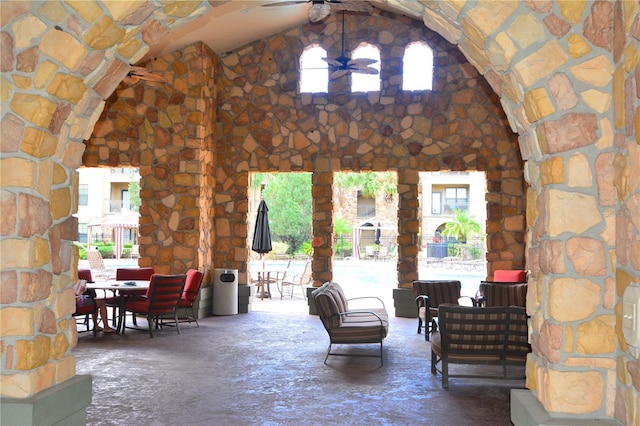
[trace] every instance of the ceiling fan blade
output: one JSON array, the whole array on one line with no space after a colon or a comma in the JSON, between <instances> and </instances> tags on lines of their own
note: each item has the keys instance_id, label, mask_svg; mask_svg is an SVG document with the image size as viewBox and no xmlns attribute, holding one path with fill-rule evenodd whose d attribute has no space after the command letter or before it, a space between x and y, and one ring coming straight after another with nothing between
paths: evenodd
<instances>
[{"instance_id":1,"label":"ceiling fan blade","mask_svg":"<svg viewBox=\"0 0 640 426\"><path fill-rule=\"evenodd\" d=\"M350 66L359 67L363 67L371 65L377 63L378 61L374 59L366 58L356 58L348 61L348 65Z\"/></svg>"},{"instance_id":2,"label":"ceiling fan blade","mask_svg":"<svg viewBox=\"0 0 640 426\"><path fill-rule=\"evenodd\" d=\"M315 3L309 8L308 13L308 17L309 21L313 23L318 22L329 16L331 12L331 8L328 4L322 3L317 3L313 2Z\"/></svg>"},{"instance_id":3,"label":"ceiling fan blade","mask_svg":"<svg viewBox=\"0 0 640 426\"><path fill-rule=\"evenodd\" d=\"M289 1L286 1L261 5L263 7L283 6L287 6L300 4L307 3L311 2L311 0L293 0Z\"/></svg>"},{"instance_id":4,"label":"ceiling fan blade","mask_svg":"<svg viewBox=\"0 0 640 426\"><path fill-rule=\"evenodd\" d=\"M364 67L360 68L350 67L350 70L355 73L376 75L380 72L378 70L372 67Z\"/></svg>"},{"instance_id":5,"label":"ceiling fan blade","mask_svg":"<svg viewBox=\"0 0 640 426\"><path fill-rule=\"evenodd\" d=\"M343 65L342 63L334 59L326 58L320 58L329 64L330 65L335 67L339 67Z\"/></svg>"},{"instance_id":6,"label":"ceiling fan blade","mask_svg":"<svg viewBox=\"0 0 640 426\"><path fill-rule=\"evenodd\" d=\"M346 69L338 69L336 70L331 72L330 77L330 79L336 79L341 77L345 75L350 71Z\"/></svg>"},{"instance_id":7,"label":"ceiling fan blade","mask_svg":"<svg viewBox=\"0 0 640 426\"><path fill-rule=\"evenodd\" d=\"M370 12L374 9L368 1L362 0L324 0L335 10L343 10L355 12Z\"/></svg>"}]
</instances>

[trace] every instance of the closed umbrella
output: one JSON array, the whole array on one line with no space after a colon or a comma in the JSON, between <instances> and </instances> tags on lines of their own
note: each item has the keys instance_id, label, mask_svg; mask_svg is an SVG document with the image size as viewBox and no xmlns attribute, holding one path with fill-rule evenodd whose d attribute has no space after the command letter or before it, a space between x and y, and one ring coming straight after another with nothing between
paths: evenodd
<instances>
[{"instance_id":1,"label":"closed umbrella","mask_svg":"<svg viewBox=\"0 0 640 426\"><path fill-rule=\"evenodd\" d=\"M380 245L381 231L380 226L380 222L378 222L375 233L375 238L374 243L378 245Z\"/></svg>"},{"instance_id":2,"label":"closed umbrella","mask_svg":"<svg viewBox=\"0 0 640 426\"><path fill-rule=\"evenodd\" d=\"M264 200L261 200L258 209L256 219L252 246L252 250L260 254L260 257L263 262L263 275L265 270L264 255L272 250L272 246L270 230L268 220L268 208ZM264 283L262 283L262 292L261 297L264 298ZM265 278L262 276L261 280Z\"/></svg>"},{"instance_id":3,"label":"closed umbrella","mask_svg":"<svg viewBox=\"0 0 640 426\"><path fill-rule=\"evenodd\" d=\"M271 237L268 220L268 208L264 200L261 200L257 213L253 238L252 250L260 254L262 259L264 255L272 250L272 246Z\"/></svg>"}]
</instances>

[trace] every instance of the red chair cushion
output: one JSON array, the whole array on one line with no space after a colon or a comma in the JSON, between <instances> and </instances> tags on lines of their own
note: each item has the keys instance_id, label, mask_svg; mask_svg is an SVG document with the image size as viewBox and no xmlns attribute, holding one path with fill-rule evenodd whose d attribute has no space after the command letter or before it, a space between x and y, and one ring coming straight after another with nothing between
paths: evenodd
<instances>
[{"instance_id":1,"label":"red chair cushion","mask_svg":"<svg viewBox=\"0 0 640 426\"><path fill-rule=\"evenodd\" d=\"M494 277L493 282L526 282L526 272L523 270L495 270L494 273Z\"/></svg>"},{"instance_id":2,"label":"red chair cushion","mask_svg":"<svg viewBox=\"0 0 640 426\"><path fill-rule=\"evenodd\" d=\"M179 307L190 307L193 303L197 296L202 282L203 276L203 272L193 269L189 269L186 274L187 276L184 289L179 303Z\"/></svg>"},{"instance_id":3,"label":"red chair cushion","mask_svg":"<svg viewBox=\"0 0 640 426\"><path fill-rule=\"evenodd\" d=\"M142 268L118 268L116 271L116 280L150 280L154 272L153 268L149 267Z\"/></svg>"},{"instance_id":4,"label":"red chair cushion","mask_svg":"<svg viewBox=\"0 0 640 426\"><path fill-rule=\"evenodd\" d=\"M93 281L91 271L90 269L79 269L78 272L78 279L89 281Z\"/></svg>"}]
</instances>

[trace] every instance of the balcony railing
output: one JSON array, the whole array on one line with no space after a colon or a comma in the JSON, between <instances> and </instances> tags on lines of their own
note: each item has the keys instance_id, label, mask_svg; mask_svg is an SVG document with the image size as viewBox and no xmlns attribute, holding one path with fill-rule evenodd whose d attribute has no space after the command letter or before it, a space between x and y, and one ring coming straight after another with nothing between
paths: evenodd
<instances>
[{"instance_id":1,"label":"balcony railing","mask_svg":"<svg viewBox=\"0 0 640 426\"><path fill-rule=\"evenodd\" d=\"M110 207L109 211L112 213L118 213L123 211L124 210L130 210L130 203L127 199L127 201L121 200L110 200L109 203Z\"/></svg>"}]
</instances>

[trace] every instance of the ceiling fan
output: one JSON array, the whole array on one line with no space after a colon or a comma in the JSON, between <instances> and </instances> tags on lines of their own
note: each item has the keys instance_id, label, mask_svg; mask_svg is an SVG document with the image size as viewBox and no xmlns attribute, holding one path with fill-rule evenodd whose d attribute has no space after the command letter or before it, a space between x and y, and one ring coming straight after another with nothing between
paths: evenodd
<instances>
[{"instance_id":1,"label":"ceiling fan","mask_svg":"<svg viewBox=\"0 0 640 426\"><path fill-rule=\"evenodd\" d=\"M345 29L344 16L345 12L343 9L342 14L341 55L335 59L321 58L328 63L330 67L330 79L336 79L342 77L350 72L366 74L378 74L379 72L376 68L369 66L374 64L379 61L374 59L362 58L351 59L345 55L344 47L345 41Z\"/></svg>"},{"instance_id":2,"label":"ceiling fan","mask_svg":"<svg viewBox=\"0 0 640 426\"><path fill-rule=\"evenodd\" d=\"M127 74L122 81L126 84L131 85L136 83L141 80L166 83L169 81L163 77L153 73L146 68L132 65L130 70Z\"/></svg>"},{"instance_id":3,"label":"ceiling fan","mask_svg":"<svg viewBox=\"0 0 640 426\"><path fill-rule=\"evenodd\" d=\"M275 3L265 4L265 7L294 5L308 3L312 4L308 11L308 17L310 22L318 22L327 17L331 12L331 10L335 10L359 12L370 12L373 8L367 1L363 0L292 0Z\"/></svg>"}]
</instances>

